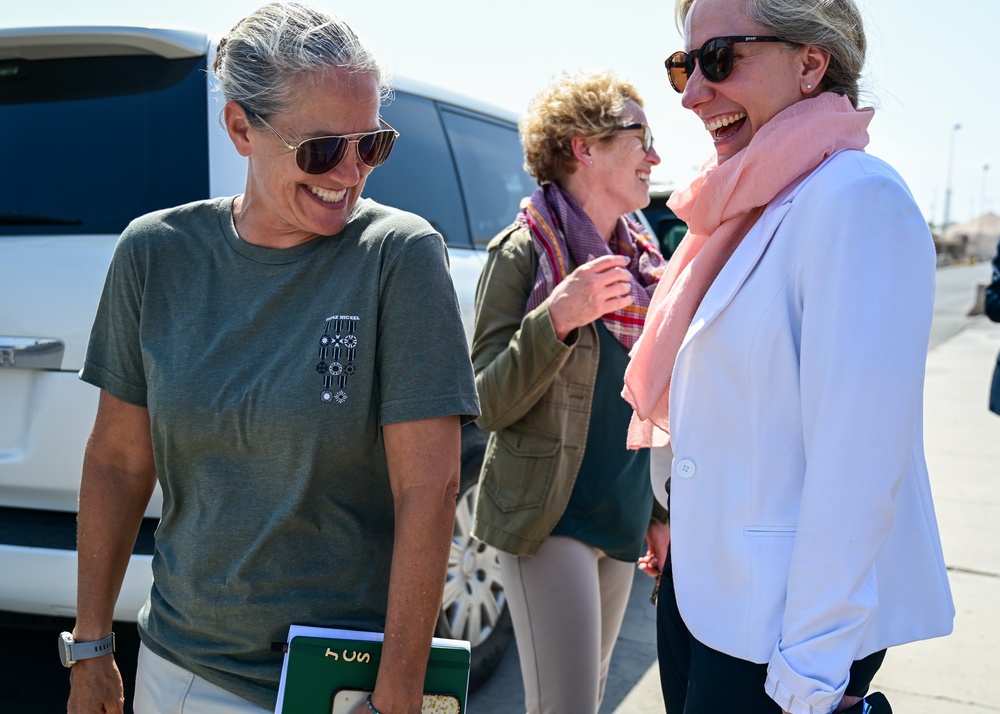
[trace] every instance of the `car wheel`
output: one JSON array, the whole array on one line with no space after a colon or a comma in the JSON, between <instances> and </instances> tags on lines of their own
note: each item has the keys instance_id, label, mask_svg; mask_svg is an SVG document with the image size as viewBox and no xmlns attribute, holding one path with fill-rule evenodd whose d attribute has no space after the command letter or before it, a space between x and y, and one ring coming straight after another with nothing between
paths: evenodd
<instances>
[{"instance_id":1,"label":"car wheel","mask_svg":"<svg viewBox=\"0 0 1000 714\"><path fill-rule=\"evenodd\" d=\"M458 499L454 532L437 632L437 636L469 641L473 647L469 687L473 689L487 679L500 662L513 636L513 629L501 578L497 550L472 536L472 526L478 489L478 479L482 458L481 446L474 457L463 461L461 491Z\"/></svg>"}]
</instances>

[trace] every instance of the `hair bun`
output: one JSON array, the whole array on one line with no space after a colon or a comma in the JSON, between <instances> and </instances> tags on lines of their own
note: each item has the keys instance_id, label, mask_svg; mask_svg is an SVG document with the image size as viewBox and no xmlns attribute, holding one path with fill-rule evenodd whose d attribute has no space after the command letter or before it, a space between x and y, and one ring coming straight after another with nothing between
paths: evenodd
<instances>
[{"instance_id":1,"label":"hair bun","mask_svg":"<svg viewBox=\"0 0 1000 714\"><path fill-rule=\"evenodd\" d=\"M214 73L218 74L221 62L228 39L228 35L219 40L217 45L212 67Z\"/></svg>"}]
</instances>

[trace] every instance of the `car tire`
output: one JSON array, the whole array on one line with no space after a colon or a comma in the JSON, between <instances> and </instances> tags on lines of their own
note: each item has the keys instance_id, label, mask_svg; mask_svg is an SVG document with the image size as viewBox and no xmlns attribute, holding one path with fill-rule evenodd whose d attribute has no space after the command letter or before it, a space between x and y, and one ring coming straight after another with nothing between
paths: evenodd
<instances>
[{"instance_id":1,"label":"car tire","mask_svg":"<svg viewBox=\"0 0 1000 714\"><path fill-rule=\"evenodd\" d=\"M472 646L470 689L474 689L488 678L499 664L513 637L513 628L501 579L497 550L472 536L472 526L478 489L478 480L487 436L476 428L474 433L467 428L463 432L463 448L460 492L457 504L454 533L437 632L436 636L469 641Z\"/></svg>"}]
</instances>

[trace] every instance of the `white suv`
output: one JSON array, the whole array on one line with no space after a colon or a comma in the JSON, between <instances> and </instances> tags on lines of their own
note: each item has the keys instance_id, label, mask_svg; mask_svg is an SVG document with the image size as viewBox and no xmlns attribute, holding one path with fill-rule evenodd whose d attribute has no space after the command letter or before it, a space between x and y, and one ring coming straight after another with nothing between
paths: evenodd
<instances>
[{"instance_id":1,"label":"white suv","mask_svg":"<svg viewBox=\"0 0 1000 714\"><path fill-rule=\"evenodd\" d=\"M0 622L23 622L23 616L74 617L76 585L75 517L83 451L96 411L98 390L78 379L109 260L119 234L132 218L155 209L243 191L246 167L218 121L221 102L208 81L212 44L206 35L187 31L118 27L0 28L0 118L3 167L0 176L0 536ZM534 182L525 174L513 115L416 83L400 81L383 115L401 134L389 161L370 175L363 195L425 216L445 238L467 331L471 333L473 296L488 240L514 217L520 198L533 190ZM469 535L485 435L471 425L463 431L463 486L438 634L473 642L473 681L482 680L497 663L512 634L495 552ZM115 612L115 619L133 621L149 590L152 541L161 503L158 491L146 514Z\"/></svg>"}]
</instances>

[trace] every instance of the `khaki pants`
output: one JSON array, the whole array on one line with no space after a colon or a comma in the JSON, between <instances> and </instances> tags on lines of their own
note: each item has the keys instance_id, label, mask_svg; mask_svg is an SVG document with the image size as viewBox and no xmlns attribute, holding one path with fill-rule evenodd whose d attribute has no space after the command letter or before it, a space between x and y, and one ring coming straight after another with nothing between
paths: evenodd
<instances>
[{"instance_id":1,"label":"khaki pants","mask_svg":"<svg viewBox=\"0 0 1000 714\"><path fill-rule=\"evenodd\" d=\"M636 567L634 563L616 560L574 538L551 536L544 541L537 552L530 556L515 556L500 552L500 562L505 591L514 626L525 692L525 705L528 714L597 714L603 695L612 652L624 617Z\"/></svg>"},{"instance_id":2,"label":"khaki pants","mask_svg":"<svg viewBox=\"0 0 1000 714\"><path fill-rule=\"evenodd\" d=\"M144 646L140 645L137 670L135 696L133 705L135 714L265 714L271 711L257 706L158 656Z\"/></svg>"}]
</instances>

